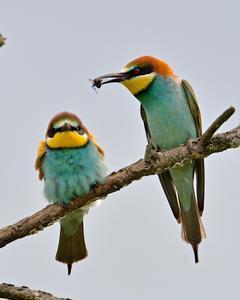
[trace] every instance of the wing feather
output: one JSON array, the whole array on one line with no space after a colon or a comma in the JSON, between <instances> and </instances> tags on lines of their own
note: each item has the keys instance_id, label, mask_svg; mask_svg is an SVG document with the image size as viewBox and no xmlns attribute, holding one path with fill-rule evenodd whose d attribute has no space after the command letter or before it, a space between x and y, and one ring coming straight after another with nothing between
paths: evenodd
<instances>
[{"instance_id":1,"label":"wing feather","mask_svg":"<svg viewBox=\"0 0 240 300\"><path fill-rule=\"evenodd\" d=\"M39 178L41 181L44 177L44 173L42 169L42 165L44 157L46 153L46 145L45 141L40 141L38 149L37 156L35 163L35 168L38 172L39 170Z\"/></svg>"},{"instance_id":2,"label":"wing feather","mask_svg":"<svg viewBox=\"0 0 240 300\"><path fill-rule=\"evenodd\" d=\"M100 147L96 140L96 137L91 133L89 133L89 137L94 143L102 158L104 158L105 154L104 150Z\"/></svg>"},{"instance_id":3,"label":"wing feather","mask_svg":"<svg viewBox=\"0 0 240 300\"><path fill-rule=\"evenodd\" d=\"M177 196L175 186L173 182L169 171L165 171L164 173L158 174L158 176L166 196L174 216L179 223L181 222L179 205ZM155 145L154 147L151 137L150 131L148 125L146 114L142 105L141 106L141 115L144 125L148 143L153 149L157 150L160 150L159 146L157 149Z\"/></svg>"},{"instance_id":4,"label":"wing feather","mask_svg":"<svg viewBox=\"0 0 240 300\"><path fill-rule=\"evenodd\" d=\"M186 80L182 80L182 85L185 92L192 115L196 125L197 132L197 136L200 137L202 134L202 123L200 110L198 104L197 98L191 86ZM197 199L199 211L200 215L202 215L204 209L204 205L205 183L205 178L204 163L204 159L199 159L201 160L196 160L196 165L195 169L197 182Z\"/></svg>"}]
</instances>

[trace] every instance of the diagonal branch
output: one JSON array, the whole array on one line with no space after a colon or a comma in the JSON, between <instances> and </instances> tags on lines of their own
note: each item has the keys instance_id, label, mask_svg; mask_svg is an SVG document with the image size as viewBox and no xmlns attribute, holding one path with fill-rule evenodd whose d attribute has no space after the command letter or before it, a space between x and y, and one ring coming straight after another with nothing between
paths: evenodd
<instances>
[{"instance_id":1,"label":"diagonal branch","mask_svg":"<svg viewBox=\"0 0 240 300\"><path fill-rule=\"evenodd\" d=\"M71 300L67 298L60 298L56 297L49 293L41 291L32 290L29 288L24 286L20 287L17 287L11 284L2 283L4 284L0 284L0 299L5 298L3 299L22 300L40 300L38 299L47 300Z\"/></svg>"},{"instance_id":2,"label":"diagonal branch","mask_svg":"<svg viewBox=\"0 0 240 300\"><path fill-rule=\"evenodd\" d=\"M214 134L221 126L224 122L225 122L234 114L235 110L235 108L231 106L221 114L211 125L202 136L201 139L202 144L203 146L207 146L207 145Z\"/></svg>"},{"instance_id":3,"label":"diagonal branch","mask_svg":"<svg viewBox=\"0 0 240 300\"><path fill-rule=\"evenodd\" d=\"M215 131L208 135L210 140L207 146L203 145L203 142L201 138L191 141L187 146L183 145L173 149L160 153L156 153L146 161L142 159L109 175L105 183L96 187L82 197L76 198L67 206L63 206L56 204L49 205L41 210L32 215L21 220L14 224L1 229L0 230L0 248L16 240L35 233L52 224L65 215L99 198L106 197L108 194L113 193L130 184L134 181L141 179L142 177L164 172L167 169L183 165L187 161L194 159L199 159L204 158L214 153L221 152L231 148L236 148L240 146L240 127L239 127L227 132L215 135L211 139L211 136ZM221 119L221 124L229 118L229 113L233 108L229 108L227 113L223 113Z\"/></svg>"}]
</instances>

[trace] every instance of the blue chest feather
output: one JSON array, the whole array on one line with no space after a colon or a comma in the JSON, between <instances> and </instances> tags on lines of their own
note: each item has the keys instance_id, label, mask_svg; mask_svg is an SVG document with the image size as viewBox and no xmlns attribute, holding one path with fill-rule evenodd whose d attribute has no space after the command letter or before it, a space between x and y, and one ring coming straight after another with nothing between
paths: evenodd
<instances>
[{"instance_id":1,"label":"blue chest feather","mask_svg":"<svg viewBox=\"0 0 240 300\"><path fill-rule=\"evenodd\" d=\"M68 204L71 200L77 196L81 196L88 192L94 184L103 183L107 174L107 170L95 145L90 141L85 147L73 149L54 149L56 150L47 149L42 168L45 175L45 180L44 193L50 203L55 203Z\"/></svg>"},{"instance_id":2,"label":"blue chest feather","mask_svg":"<svg viewBox=\"0 0 240 300\"><path fill-rule=\"evenodd\" d=\"M174 79L157 76L154 81L147 90L140 93L137 96L143 106L147 116L148 124L154 143L162 149L170 149L186 142L190 138L196 138L196 127L189 107L185 93L181 84L178 84Z\"/></svg>"},{"instance_id":3,"label":"blue chest feather","mask_svg":"<svg viewBox=\"0 0 240 300\"><path fill-rule=\"evenodd\" d=\"M149 88L138 95L137 96L143 106L146 113L149 128L152 140L151 143L163 150L171 149L187 142L188 138L195 138L197 134L196 131L196 126L191 112L188 103L185 93L181 84L177 83L173 78L165 78L157 76ZM180 168L169 169L172 178L177 190L180 201L186 211L190 208L190 204L192 199L193 179L194 161L193 161Z\"/></svg>"}]
</instances>

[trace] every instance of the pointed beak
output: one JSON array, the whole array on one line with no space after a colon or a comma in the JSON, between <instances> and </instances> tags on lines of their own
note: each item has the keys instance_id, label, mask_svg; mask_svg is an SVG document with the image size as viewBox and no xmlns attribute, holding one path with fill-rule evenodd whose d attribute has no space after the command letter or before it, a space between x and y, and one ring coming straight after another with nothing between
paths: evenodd
<instances>
[{"instance_id":1,"label":"pointed beak","mask_svg":"<svg viewBox=\"0 0 240 300\"><path fill-rule=\"evenodd\" d=\"M71 131L72 130L71 125L66 122L65 122L63 126L61 128L61 132Z\"/></svg>"},{"instance_id":2,"label":"pointed beak","mask_svg":"<svg viewBox=\"0 0 240 300\"><path fill-rule=\"evenodd\" d=\"M89 81L91 82L93 87L95 87L99 88L104 84L117 82L121 82L127 79L128 79L128 74L123 72L118 72L120 73L114 73L108 74L101 76Z\"/></svg>"}]
</instances>

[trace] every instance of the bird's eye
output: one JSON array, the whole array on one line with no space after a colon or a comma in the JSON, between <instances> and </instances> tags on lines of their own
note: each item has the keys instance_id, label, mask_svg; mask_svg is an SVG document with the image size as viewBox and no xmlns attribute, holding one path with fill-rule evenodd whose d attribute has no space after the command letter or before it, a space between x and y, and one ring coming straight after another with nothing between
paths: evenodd
<instances>
[{"instance_id":1,"label":"bird's eye","mask_svg":"<svg viewBox=\"0 0 240 300\"><path fill-rule=\"evenodd\" d=\"M78 125L77 130L80 135L84 135L85 133L83 129L79 126Z\"/></svg>"},{"instance_id":2,"label":"bird's eye","mask_svg":"<svg viewBox=\"0 0 240 300\"><path fill-rule=\"evenodd\" d=\"M135 75L136 76L140 74L141 73L141 69L139 67L135 67L137 68L134 68L132 72L134 76Z\"/></svg>"}]
</instances>

